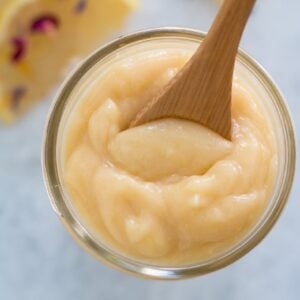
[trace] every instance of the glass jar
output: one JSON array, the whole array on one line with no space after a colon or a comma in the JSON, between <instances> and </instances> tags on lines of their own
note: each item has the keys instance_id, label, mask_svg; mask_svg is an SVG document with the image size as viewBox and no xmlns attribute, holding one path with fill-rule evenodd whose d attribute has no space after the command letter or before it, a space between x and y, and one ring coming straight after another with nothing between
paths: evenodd
<instances>
[{"instance_id":1,"label":"glass jar","mask_svg":"<svg viewBox=\"0 0 300 300\"><path fill-rule=\"evenodd\" d=\"M102 242L95 238L76 212L61 179L62 157L62 137L67 119L79 96L87 88L89 83L108 65L123 57L147 48L170 45L183 47L189 49L196 49L205 37L204 33L190 29L176 28L162 28L138 32L118 39L96 51L82 63L79 67L64 83L50 111L45 130L42 154L43 171L45 184L54 210L74 238L89 252L106 263L121 270L147 278L164 279L179 279L204 274L221 268L232 263L244 255L259 243L271 229L278 218L287 200L292 184L295 168L295 158L296 154L294 130L288 110L282 95L266 71L244 51L240 50L237 58L236 69L243 80L247 82L247 86L262 99L266 99L264 106L270 116L276 131L276 139L279 156L278 172L273 194L263 214L251 231L236 245L216 257L190 265L174 267L152 265L129 258L111 249Z\"/></svg>"}]
</instances>

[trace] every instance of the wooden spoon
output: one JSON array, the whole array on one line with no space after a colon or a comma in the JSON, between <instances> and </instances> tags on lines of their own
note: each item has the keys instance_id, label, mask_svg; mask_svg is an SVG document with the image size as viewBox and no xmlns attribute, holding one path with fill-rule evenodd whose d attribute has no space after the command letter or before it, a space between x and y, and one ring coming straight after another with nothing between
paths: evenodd
<instances>
[{"instance_id":1,"label":"wooden spoon","mask_svg":"<svg viewBox=\"0 0 300 300\"><path fill-rule=\"evenodd\" d=\"M234 65L237 52L241 37L250 14L256 0L225 0L210 30L202 44L190 60L167 85L163 88L162 92L149 102L137 115L135 119L131 122L130 127L134 127L153 120L169 117L183 118L197 122L211 129L227 139L231 140L231 95Z\"/></svg>"}]
</instances>

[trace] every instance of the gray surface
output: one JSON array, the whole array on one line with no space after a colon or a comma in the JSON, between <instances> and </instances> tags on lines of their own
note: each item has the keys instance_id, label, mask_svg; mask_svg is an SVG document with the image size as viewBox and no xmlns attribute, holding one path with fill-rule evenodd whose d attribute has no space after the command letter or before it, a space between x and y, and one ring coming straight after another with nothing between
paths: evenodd
<instances>
[{"instance_id":1,"label":"gray surface","mask_svg":"<svg viewBox=\"0 0 300 300\"><path fill-rule=\"evenodd\" d=\"M79 248L66 232L52 211L42 181L40 162L40 147L43 125L50 100L37 107L32 111L15 126L10 128L0 128L0 299L9 300L14 299L123 299L196 299L244 299L287 299L292 300L300 299L300 240L299 177L296 178L296 183L288 204L280 220L266 239L248 255L230 267L204 277L178 282L162 282L146 281L126 276L99 263ZM300 129L300 24L299 20L300 2L296 0L260 0L254 13L243 41L243 47L263 64L280 86L287 99L295 120L296 128ZM207 29L216 10L216 6L209 0L143 0L140 9L132 18L125 32L147 27L166 25L179 25Z\"/></svg>"}]
</instances>

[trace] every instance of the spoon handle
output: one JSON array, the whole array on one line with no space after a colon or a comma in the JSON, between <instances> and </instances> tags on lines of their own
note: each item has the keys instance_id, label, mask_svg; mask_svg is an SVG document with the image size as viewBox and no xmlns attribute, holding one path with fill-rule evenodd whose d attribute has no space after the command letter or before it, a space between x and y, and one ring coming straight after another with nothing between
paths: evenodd
<instances>
[{"instance_id":1,"label":"spoon handle","mask_svg":"<svg viewBox=\"0 0 300 300\"><path fill-rule=\"evenodd\" d=\"M208 34L203 43L194 56L192 66L197 69L197 61L199 58L201 64L205 63L209 68L211 70L217 69L220 75L224 72L233 71L234 64L237 52L244 29L251 12L255 4L256 0L225 0ZM208 55L205 55L206 51Z\"/></svg>"},{"instance_id":2,"label":"spoon handle","mask_svg":"<svg viewBox=\"0 0 300 300\"><path fill-rule=\"evenodd\" d=\"M191 102L189 110L192 111L194 116L201 116L201 122L230 140L231 133L231 98L233 74L236 56L242 35L248 19L255 4L256 0L225 0L207 36L187 66L188 71L183 71L185 79L180 81L186 85L180 89L185 93L192 90L197 93L193 98L199 100ZM201 83L201 86L195 87L197 83ZM224 121L220 120L223 115Z\"/></svg>"},{"instance_id":3,"label":"spoon handle","mask_svg":"<svg viewBox=\"0 0 300 300\"><path fill-rule=\"evenodd\" d=\"M157 119L165 117L174 117L192 120L201 124L209 128L218 133L227 139L231 140L231 97L233 73L236 55L241 37L250 14L256 0L225 0L208 34L199 48L189 61L167 85L160 94L147 104L138 114L135 119L131 122L130 126L136 126Z\"/></svg>"}]
</instances>

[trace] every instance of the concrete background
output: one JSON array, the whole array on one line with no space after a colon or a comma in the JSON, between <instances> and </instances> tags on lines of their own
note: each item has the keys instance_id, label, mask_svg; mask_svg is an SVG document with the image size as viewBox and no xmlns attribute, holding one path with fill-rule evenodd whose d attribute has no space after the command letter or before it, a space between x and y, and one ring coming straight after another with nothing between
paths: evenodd
<instances>
[{"instance_id":1,"label":"concrete background","mask_svg":"<svg viewBox=\"0 0 300 300\"><path fill-rule=\"evenodd\" d=\"M124 275L103 265L83 251L69 236L52 211L43 185L40 162L40 147L45 117L51 101L51 98L36 107L19 122L10 128L0 127L0 300L21 299L42 299L46 300L81 299L135 299L152 300L157 299L172 300L187 299L191 300L208 299L238 300L259 299L284 299L295 300L300 299L300 239L299 176L296 177L294 188L287 206L280 220L265 240L249 254L230 267L206 276L184 281L170 282L145 281ZM296 128L300 129L300 21L299 17L300 5L299 0L259 0L252 16L242 43L243 48L251 54L267 69L278 84L286 97L295 121ZM155 26L186 26L207 30L217 9L217 5L211 0L141 0L140 9L133 15L124 29L124 33Z\"/></svg>"}]
</instances>

